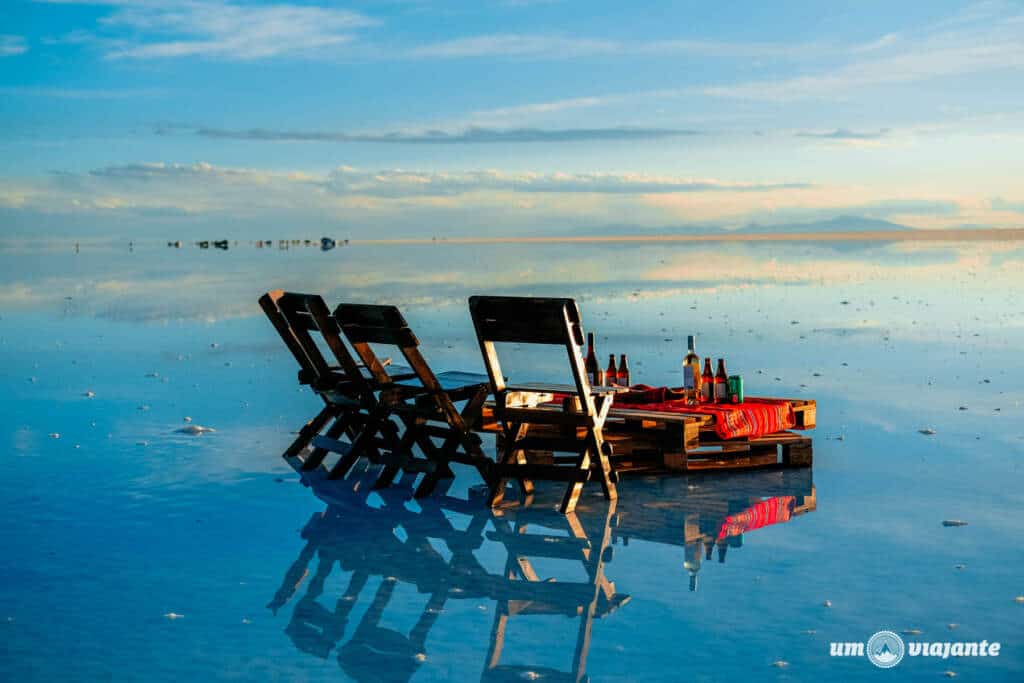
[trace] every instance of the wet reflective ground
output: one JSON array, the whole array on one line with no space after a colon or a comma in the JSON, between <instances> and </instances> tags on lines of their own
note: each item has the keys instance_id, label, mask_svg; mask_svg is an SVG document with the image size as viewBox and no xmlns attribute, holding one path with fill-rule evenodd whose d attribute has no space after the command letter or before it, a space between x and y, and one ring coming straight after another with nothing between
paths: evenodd
<instances>
[{"instance_id":1,"label":"wet reflective ground","mask_svg":"<svg viewBox=\"0 0 1024 683\"><path fill-rule=\"evenodd\" d=\"M0 666L10 680L567 680L878 680L937 680L950 670L962 680L1020 680L1024 675L1024 563L1022 509L1024 290L1024 248L1019 243L897 244L368 246L260 250L242 243L226 251L121 245L6 246L0 253L0 344L4 415L0 580ZM260 293L274 287L324 293L326 299L398 303L403 308L435 370L482 370L464 299L474 293L575 296L601 353L628 353L635 382L675 384L687 334L697 334L698 354L726 358L731 372L743 374L748 393L817 398L814 469L625 481L614 509L588 487L575 520L550 514L560 491L542 488L533 508L492 513L478 504L473 471L463 470L448 496L411 504L402 487L374 494L358 475L332 485L302 479L278 456L299 426L319 409L317 398L296 384L294 363L255 303ZM829 641L862 641L884 628L912 641L1001 641L999 658L907 659L887 673L862 658L829 658ZM506 372L525 379L561 379L563 359L536 358ZM200 436L177 431L187 423L217 430Z\"/></svg>"}]
</instances>

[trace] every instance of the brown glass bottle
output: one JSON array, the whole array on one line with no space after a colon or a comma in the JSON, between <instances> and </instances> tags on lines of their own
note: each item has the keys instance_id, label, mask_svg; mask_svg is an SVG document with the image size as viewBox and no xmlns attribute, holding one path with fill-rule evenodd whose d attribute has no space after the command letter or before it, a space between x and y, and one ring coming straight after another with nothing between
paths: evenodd
<instances>
[{"instance_id":1,"label":"brown glass bottle","mask_svg":"<svg viewBox=\"0 0 1024 683\"><path fill-rule=\"evenodd\" d=\"M609 354L609 361L605 373L605 382L610 385L617 383L617 370L615 360L615 354Z\"/></svg>"},{"instance_id":2,"label":"brown glass bottle","mask_svg":"<svg viewBox=\"0 0 1024 683\"><path fill-rule=\"evenodd\" d=\"M714 384L714 375L711 368L711 358L705 358L703 372L700 387L700 400L703 402L712 402L714 398L713 388Z\"/></svg>"},{"instance_id":3,"label":"brown glass bottle","mask_svg":"<svg viewBox=\"0 0 1024 683\"><path fill-rule=\"evenodd\" d=\"M714 378L714 401L717 403L729 403L728 390L728 376L725 369L724 359L720 358L717 361L717 369Z\"/></svg>"},{"instance_id":4,"label":"brown glass bottle","mask_svg":"<svg viewBox=\"0 0 1024 683\"><path fill-rule=\"evenodd\" d=\"M601 370L596 356L594 334L592 331L587 334L587 340L588 348L585 360L585 372L592 387L602 385L604 381L603 374Z\"/></svg>"},{"instance_id":5,"label":"brown glass bottle","mask_svg":"<svg viewBox=\"0 0 1024 683\"><path fill-rule=\"evenodd\" d=\"M617 382L620 386L629 387L631 384L631 377L626 354L621 354L617 372Z\"/></svg>"}]
</instances>

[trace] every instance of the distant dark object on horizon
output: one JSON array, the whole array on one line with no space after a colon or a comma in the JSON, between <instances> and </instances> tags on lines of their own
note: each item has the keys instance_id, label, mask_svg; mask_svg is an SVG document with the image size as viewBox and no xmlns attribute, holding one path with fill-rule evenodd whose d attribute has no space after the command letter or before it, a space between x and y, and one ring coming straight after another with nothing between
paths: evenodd
<instances>
[{"instance_id":1,"label":"distant dark object on horizon","mask_svg":"<svg viewBox=\"0 0 1024 683\"><path fill-rule=\"evenodd\" d=\"M218 240L213 242L213 246L218 249L225 250L229 249L228 240Z\"/></svg>"},{"instance_id":2,"label":"distant dark object on horizon","mask_svg":"<svg viewBox=\"0 0 1024 683\"><path fill-rule=\"evenodd\" d=\"M333 238L323 237L321 239L321 251L328 251L336 247L336 242Z\"/></svg>"},{"instance_id":3,"label":"distant dark object on horizon","mask_svg":"<svg viewBox=\"0 0 1024 683\"><path fill-rule=\"evenodd\" d=\"M209 241L199 241L198 245L200 249L208 249L210 245Z\"/></svg>"}]
</instances>

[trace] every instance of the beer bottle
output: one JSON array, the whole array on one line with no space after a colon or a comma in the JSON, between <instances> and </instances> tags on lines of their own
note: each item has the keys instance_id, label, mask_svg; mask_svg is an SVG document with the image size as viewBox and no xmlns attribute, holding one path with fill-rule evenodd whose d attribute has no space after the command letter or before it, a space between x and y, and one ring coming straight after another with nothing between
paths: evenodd
<instances>
[{"instance_id":1,"label":"beer bottle","mask_svg":"<svg viewBox=\"0 0 1024 683\"><path fill-rule=\"evenodd\" d=\"M629 387L631 383L630 371L628 366L626 354L621 354L617 374L617 382L620 386Z\"/></svg>"},{"instance_id":2,"label":"beer bottle","mask_svg":"<svg viewBox=\"0 0 1024 683\"><path fill-rule=\"evenodd\" d=\"M585 372L591 386L601 386L604 382L603 374L599 366L595 350L594 332L588 332L587 337L588 350L585 360Z\"/></svg>"},{"instance_id":3,"label":"beer bottle","mask_svg":"<svg viewBox=\"0 0 1024 683\"><path fill-rule=\"evenodd\" d=\"M695 337L691 335L688 338L688 352L682 364L683 376L683 388L686 399L691 402L697 402L701 395L701 377L700 360L695 351Z\"/></svg>"},{"instance_id":4,"label":"beer bottle","mask_svg":"<svg viewBox=\"0 0 1024 683\"><path fill-rule=\"evenodd\" d=\"M711 403L714 398L713 390L714 382L714 375L711 368L711 358L705 358L703 373L700 385L700 401Z\"/></svg>"},{"instance_id":5,"label":"beer bottle","mask_svg":"<svg viewBox=\"0 0 1024 683\"><path fill-rule=\"evenodd\" d=\"M615 353L609 355L609 361L605 373L605 380L608 385L614 385L617 381L617 370L615 360Z\"/></svg>"},{"instance_id":6,"label":"beer bottle","mask_svg":"<svg viewBox=\"0 0 1024 683\"><path fill-rule=\"evenodd\" d=\"M714 401L717 403L729 403L728 390L728 377L725 368L724 359L720 358L717 361L717 370L714 377Z\"/></svg>"}]
</instances>

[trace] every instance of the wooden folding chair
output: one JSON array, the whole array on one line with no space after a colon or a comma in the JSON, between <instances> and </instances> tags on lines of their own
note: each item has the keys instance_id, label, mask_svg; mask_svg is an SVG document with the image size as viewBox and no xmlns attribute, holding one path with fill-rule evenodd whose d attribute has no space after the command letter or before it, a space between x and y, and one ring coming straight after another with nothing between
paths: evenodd
<instances>
[{"instance_id":1,"label":"wooden folding chair","mask_svg":"<svg viewBox=\"0 0 1024 683\"><path fill-rule=\"evenodd\" d=\"M491 482L490 502L493 507L502 501L507 479L517 479L524 495L529 497L533 491L532 479L549 479L569 482L559 510L564 514L574 510L584 483L596 472L606 499L616 499L616 476L608 459L612 449L603 441L602 428L612 402L613 388L591 386L586 375L581 349L584 340L578 307L573 299L475 296L469 299L469 306L494 397L495 417L502 429L497 462ZM495 342L565 346L574 385L509 385L504 381ZM568 396L561 406L543 405L528 407L509 404L508 397L511 392L557 393ZM526 456L528 449L575 454L571 456L553 455L552 464L529 463Z\"/></svg>"},{"instance_id":2,"label":"wooden folding chair","mask_svg":"<svg viewBox=\"0 0 1024 683\"><path fill-rule=\"evenodd\" d=\"M358 363L342 340L337 323L320 296L274 290L262 296L259 303L300 366L298 377L301 384L309 385L325 403L325 407L299 431L299 435L283 454L284 459L299 456L311 442L315 447L303 461L303 469L310 470L320 466L329 449L318 443L326 438L326 443L335 445L334 450L346 450L350 446L338 447L340 437L347 436L353 444L359 439L360 447L379 457L378 447L393 448L399 443L397 426L387 419L386 411L381 409L368 372ZM315 340L313 334L320 336L336 360L336 365L330 364ZM320 433L333 421L323 437Z\"/></svg>"},{"instance_id":3,"label":"wooden folding chair","mask_svg":"<svg viewBox=\"0 0 1024 683\"><path fill-rule=\"evenodd\" d=\"M462 372L434 373L420 352L418 340L397 308L393 306L355 304L340 304L334 312L344 334L368 370L378 388L390 398L387 408L404 422L406 430L396 450L403 455L403 459L386 465L377 484L388 485L400 469L409 469L413 443L419 446L431 466L414 492L416 497L428 496L440 481L455 479L449 463L456 462L474 466L485 482L489 482L492 462L482 451L480 437L472 431L488 394L488 381L485 375ZM370 344L396 347L414 374L414 378L395 377L380 361ZM344 476L344 467L350 467L356 459L347 456L332 472L332 476ZM455 406L456 402L465 402L461 411ZM441 439L440 447L434 444L433 439Z\"/></svg>"}]
</instances>

